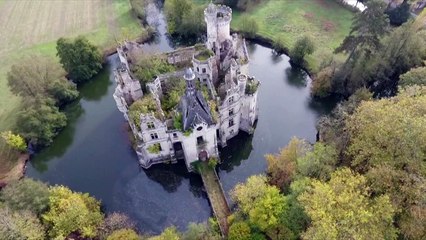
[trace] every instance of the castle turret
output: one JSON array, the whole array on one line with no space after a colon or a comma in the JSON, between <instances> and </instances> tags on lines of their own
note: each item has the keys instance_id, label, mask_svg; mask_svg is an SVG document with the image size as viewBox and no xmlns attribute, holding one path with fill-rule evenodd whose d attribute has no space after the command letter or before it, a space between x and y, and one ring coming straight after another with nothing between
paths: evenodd
<instances>
[{"instance_id":1,"label":"castle turret","mask_svg":"<svg viewBox=\"0 0 426 240\"><path fill-rule=\"evenodd\" d=\"M232 18L232 10L230 7L222 5L217 5L210 3L204 12L205 20L207 27L207 47L215 52L222 42L226 40L231 39L230 32L230 25Z\"/></svg>"},{"instance_id":2,"label":"castle turret","mask_svg":"<svg viewBox=\"0 0 426 240\"><path fill-rule=\"evenodd\" d=\"M196 88L195 85L195 75L190 67L185 70L184 77L185 81L186 79L186 93L187 95L191 95L195 93Z\"/></svg>"},{"instance_id":3,"label":"castle turret","mask_svg":"<svg viewBox=\"0 0 426 240\"><path fill-rule=\"evenodd\" d=\"M211 2L205 10L204 9L204 14L205 20L207 27L207 47L212 50L214 51L217 46L216 39L217 41L217 26L216 22L217 12L216 5L212 4Z\"/></svg>"},{"instance_id":4,"label":"castle turret","mask_svg":"<svg viewBox=\"0 0 426 240\"><path fill-rule=\"evenodd\" d=\"M232 39L230 33L230 26L232 18L232 10L230 7L223 5L218 5L217 8L217 28L218 40L220 44L226 40L230 40Z\"/></svg>"}]
</instances>

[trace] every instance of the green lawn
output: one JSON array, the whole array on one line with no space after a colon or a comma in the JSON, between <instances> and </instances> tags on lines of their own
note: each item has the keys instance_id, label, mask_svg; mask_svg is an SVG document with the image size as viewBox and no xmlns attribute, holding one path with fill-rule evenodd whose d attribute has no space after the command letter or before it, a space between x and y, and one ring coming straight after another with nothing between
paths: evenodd
<instances>
[{"instance_id":1,"label":"green lawn","mask_svg":"<svg viewBox=\"0 0 426 240\"><path fill-rule=\"evenodd\" d=\"M20 58L35 54L39 54L56 57L55 41L60 37L74 37L80 35L86 36L90 41L104 49L113 47L117 41L126 38L132 39L142 34L144 30L140 26L138 20L132 16L128 0L101 0L79 1L57 0L0 0L0 47L0 131L13 127L20 101L18 97L12 95L7 86L7 73L12 65L18 62Z\"/></svg>"},{"instance_id":2,"label":"green lawn","mask_svg":"<svg viewBox=\"0 0 426 240\"><path fill-rule=\"evenodd\" d=\"M274 40L280 37L284 40L286 47L290 49L298 38L304 35L308 35L312 37L316 44L316 49L315 53L307 58L311 72L316 72L321 61L333 51L342 41L345 36L349 33L354 13L339 5L336 0L267 0L255 7L250 11L243 14L247 14L257 22L259 26L259 34L268 39ZM233 13L232 29L238 30L240 26L241 12L235 11ZM202 3L207 1L201 0L193 0L197 3Z\"/></svg>"}]
</instances>

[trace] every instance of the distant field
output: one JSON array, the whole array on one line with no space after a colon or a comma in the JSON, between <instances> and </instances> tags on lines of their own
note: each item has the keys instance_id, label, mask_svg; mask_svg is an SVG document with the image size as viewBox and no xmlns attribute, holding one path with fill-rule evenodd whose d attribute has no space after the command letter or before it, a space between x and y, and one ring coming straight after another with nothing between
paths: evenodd
<instances>
[{"instance_id":1,"label":"distant field","mask_svg":"<svg viewBox=\"0 0 426 240\"><path fill-rule=\"evenodd\" d=\"M128 0L0 0L0 124L0 131L12 127L14 122L20 101L18 97L12 95L7 86L6 75L11 65L18 62L20 58L33 54L41 54L56 57L55 41L60 37L74 37L80 35L88 37L91 42L103 48L111 47L116 43L115 39L134 38L141 34L143 30L140 26L137 19L133 17Z\"/></svg>"}]
</instances>

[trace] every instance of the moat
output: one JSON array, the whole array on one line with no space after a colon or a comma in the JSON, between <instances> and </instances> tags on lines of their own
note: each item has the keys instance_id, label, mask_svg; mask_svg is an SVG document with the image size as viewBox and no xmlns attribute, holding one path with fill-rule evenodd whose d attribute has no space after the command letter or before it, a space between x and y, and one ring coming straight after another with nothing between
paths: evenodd
<instances>
[{"instance_id":1,"label":"moat","mask_svg":"<svg viewBox=\"0 0 426 240\"><path fill-rule=\"evenodd\" d=\"M101 200L106 212L119 211L127 214L136 221L141 231L157 233L169 225L175 225L182 229L190 222L201 222L211 216L211 210L203 188L200 176L188 173L184 163L169 165L156 165L147 170L139 169L137 157L131 147L126 126L126 121L117 109L112 96L115 86L112 72L118 65L119 61L117 55L113 55L108 58L107 64L102 72L92 81L81 87L81 99L67 108L69 123L65 130L56 138L54 144L35 156L28 166L27 176L43 180L52 184L64 184L77 191L87 192ZM330 110L330 104L316 102L311 99L309 93L310 79L304 71L290 67L287 56L276 56L271 49L249 42L248 47L250 58L250 74L262 80L262 86L259 91L258 101L259 107L259 118L254 135L241 134L229 142L228 146L220 151L223 162L217 169L225 191L229 191L239 182L245 181L248 176L265 172L266 164L263 155L276 152L294 136L305 138L311 142L315 141L316 132L315 124L319 116ZM156 52L173 50L164 34L165 30L163 18L160 13L159 26L159 35L155 41L143 47L148 51Z\"/></svg>"}]
</instances>

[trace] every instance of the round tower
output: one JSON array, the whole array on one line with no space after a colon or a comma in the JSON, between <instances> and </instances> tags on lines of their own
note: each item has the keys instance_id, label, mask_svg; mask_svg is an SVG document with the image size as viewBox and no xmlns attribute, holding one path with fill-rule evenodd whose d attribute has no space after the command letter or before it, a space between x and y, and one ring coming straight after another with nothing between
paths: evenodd
<instances>
[{"instance_id":1,"label":"round tower","mask_svg":"<svg viewBox=\"0 0 426 240\"><path fill-rule=\"evenodd\" d=\"M230 30L230 25L232 18L232 10L230 7L223 5L218 5L217 8L216 20L217 22L217 28L218 42L221 43L226 40L231 39Z\"/></svg>"},{"instance_id":2,"label":"round tower","mask_svg":"<svg viewBox=\"0 0 426 240\"><path fill-rule=\"evenodd\" d=\"M191 68L187 68L184 73L184 78L186 81L186 93L189 94L193 94L195 92L196 88L195 79L195 75L192 70Z\"/></svg>"},{"instance_id":3,"label":"round tower","mask_svg":"<svg viewBox=\"0 0 426 240\"><path fill-rule=\"evenodd\" d=\"M238 80L238 85L240 93L240 94L242 97L245 93L247 81L247 76L242 74L241 74L237 76Z\"/></svg>"},{"instance_id":4,"label":"round tower","mask_svg":"<svg viewBox=\"0 0 426 240\"><path fill-rule=\"evenodd\" d=\"M218 34L217 27L217 9L215 4L211 3L210 3L206 9L204 11L204 15L207 28L207 42L206 44L208 48L214 51L217 46L217 32Z\"/></svg>"}]
</instances>

